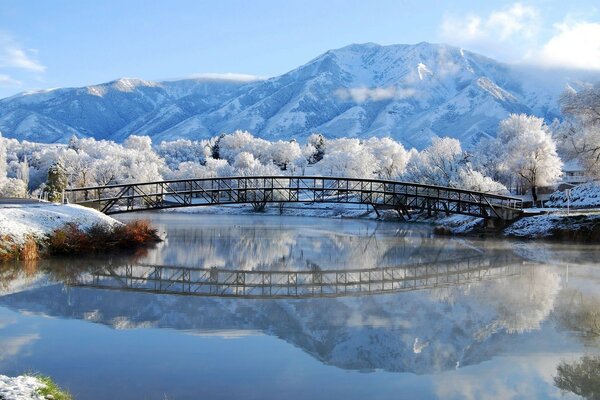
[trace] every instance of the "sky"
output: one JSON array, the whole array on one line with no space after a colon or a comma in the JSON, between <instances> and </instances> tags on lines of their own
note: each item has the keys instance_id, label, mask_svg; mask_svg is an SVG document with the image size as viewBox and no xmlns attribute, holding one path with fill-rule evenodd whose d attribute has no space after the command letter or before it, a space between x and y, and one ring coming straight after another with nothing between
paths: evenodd
<instances>
[{"instance_id":1,"label":"sky","mask_svg":"<svg viewBox=\"0 0 600 400\"><path fill-rule=\"evenodd\" d=\"M327 50L355 43L412 44L424 41L455 45L509 63L540 64L545 66L600 70L600 2L587 0L554 1L546 0L516 2L512 1L358 0L284 0L221 0L217 1L185 0L154 1L150 0L0 0L0 98L30 90L91 85L125 77L134 77L150 80L176 79L207 74L220 74L239 79L277 76L304 64Z\"/></svg>"}]
</instances>

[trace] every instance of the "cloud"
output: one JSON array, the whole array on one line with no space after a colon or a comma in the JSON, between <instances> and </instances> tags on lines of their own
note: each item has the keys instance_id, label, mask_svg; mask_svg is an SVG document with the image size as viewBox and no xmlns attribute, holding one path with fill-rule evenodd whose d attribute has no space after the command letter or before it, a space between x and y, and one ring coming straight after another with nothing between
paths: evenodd
<instances>
[{"instance_id":1,"label":"cloud","mask_svg":"<svg viewBox=\"0 0 600 400\"><path fill-rule=\"evenodd\" d=\"M411 97L415 95L416 91L410 88L403 89L399 89L395 87L383 87L377 88L357 87L355 88L340 88L335 91L335 95L342 100L351 100L357 103L362 103L366 101L380 101L392 99L399 99Z\"/></svg>"},{"instance_id":2,"label":"cloud","mask_svg":"<svg viewBox=\"0 0 600 400\"><path fill-rule=\"evenodd\" d=\"M556 34L542 46L542 48L529 57L530 61L544 65L564 67L580 69L589 69L600 70L600 23L582 22L564 22L555 25Z\"/></svg>"},{"instance_id":3,"label":"cloud","mask_svg":"<svg viewBox=\"0 0 600 400\"><path fill-rule=\"evenodd\" d=\"M446 16L442 22L440 35L443 41L462 46L476 51L480 51L490 55L513 61L519 60L522 56L535 41L540 29L540 13L537 8L519 3L516 3L504 9L493 11L485 16L470 14L464 17Z\"/></svg>"},{"instance_id":4,"label":"cloud","mask_svg":"<svg viewBox=\"0 0 600 400\"><path fill-rule=\"evenodd\" d=\"M26 335L6 339L2 338L0 341L0 362L2 362L22 353L26 347L30 346L41 337L37 334L24 334Z\"/></svg>"},{"instance_id":5,"label":"cloud","mask_svg":"<svg viewBox=\"0 0 600 400\"><path fill-rule=\"evenodd\" d=\"M0 74L0 87L20 86L22 83L21 81L14 79L9 76L4 74Z\"/></svg>"},{"instance_id":6,"label":"cloud","mask_svg":"<svg viewBox=\"0 0 600 400\"><path fill-rule=\"evenodd\" d=\"M248 74L232 73L197 73L199 74L194 74L190 77L196 79L221 80L228 81L247 82L251 82L263 80L266 78L258 76Z\"/></svg>"},{"instance_id":7,"label":"cloud","mask_svg":"<svg viewBox=\"0 0 600 400\"><path fill-rule=\"evenodd\" d=\"M29 55L22 49L14 47L6 47L2 49L2 53L0 56L0 66L9 67L43 73L47 68L41 64L30 55Z\"/></svg>"}]
</instances>

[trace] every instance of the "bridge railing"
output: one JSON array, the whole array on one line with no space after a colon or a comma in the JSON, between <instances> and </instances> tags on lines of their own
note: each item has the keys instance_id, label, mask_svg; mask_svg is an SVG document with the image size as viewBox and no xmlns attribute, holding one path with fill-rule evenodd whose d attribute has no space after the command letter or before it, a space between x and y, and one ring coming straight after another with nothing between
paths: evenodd
<instances>
[{"instance_id":1,"label":"bridge railing","mask_svg":"<svg viewBox=\"0 0 600 400\"><path fill-rule=\"evenodd\" d=\"M513 257L500 257L494 258L472 257L429 264L418 264L366 269L314 270L289 271L281 270L235 270L223 268L193 268L170 266L129 264L103 267L92 272L77 276L69 285L108 289L184 295L259 298L286 298L331 297L408 291L473 283L485 280L518 275L522 272L523 260Z\"/></svg>"},{"instance_id":2,"label":"bridge railing","mask_svg":"<svg viewBox=\"0 0 600 400\"><path fill-rule=\"evenodd\" d=\"M128 211L196 205L249 203L260 202L320 202L370 204L374 206L416 208L478 216L502 218L498 210L519 210L523 207L521 199L509 196L415 183L370 179L306 176L251 176L249 177L228 177L172 180L66 189L65 194L70 202L92 206L104 212L111 213Z\"/></svg>"}]
</instances>

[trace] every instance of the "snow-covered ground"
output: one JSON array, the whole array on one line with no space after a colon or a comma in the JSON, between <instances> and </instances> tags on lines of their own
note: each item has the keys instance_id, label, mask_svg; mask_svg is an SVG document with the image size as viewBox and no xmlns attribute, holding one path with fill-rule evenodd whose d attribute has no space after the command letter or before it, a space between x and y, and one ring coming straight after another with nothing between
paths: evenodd
<instances>
[{"instance_id":1,"label":"snow-covered ground","mask_svg":"<svg viewBox=\"0 0 600 400\"><path fill-rule=\"evenodd\" d=\"M505 235L510 236L530 238L537 238L550 237L554 235L556 231L569 231L573 232L586 230L587 231L593 230L600 222L600 214L591 212L593 213L580 213L572 215L567 215L566 213L554 214L546 214L522 218L504 230Z\"/></svg>"},{"instance_id":2,"label":"snow-covered ground","mask_svg":"<svg viewBox=\"0 0 600 400\"><path fill-rule=\"evenodd\" d=\"M40 239L46 236L56 229L63 226L68 223L74 223L85 229L95 224L104 224L111 225L120 224L120 222L97 211L86 207L75 205L66 205L42 202L41 203L25 204L0 204L0 238L10 238L11 241L18 244L23 243L27 237L32 237Z\"/></svg>"},{"instance_id":3,"label":"snow-covered ground","mask_svg":"<svg viewBox=\"0 0 600 400\"><path fill-rule=\"evenodd\" d=\"M570 191L570 207L577 208L581 208L600 207L600 182L590 182L576 186ZM559 207L566 208L569 203L566 193L558 191L552 194L546 204L549 207Z\"/></svg>"},{"instance_id":4,"label":"snow-covered ground","mask_svg":"<svg viewBox=\"0 0 600 400\"><path fill-rule=\"evenodd\" d=\"M47 386L36 377L23 375L24 376L11 377L0 375L0 399L15 400L46 400L43 396L37 393L38 389Z\"/></svg>"}]
</instances>

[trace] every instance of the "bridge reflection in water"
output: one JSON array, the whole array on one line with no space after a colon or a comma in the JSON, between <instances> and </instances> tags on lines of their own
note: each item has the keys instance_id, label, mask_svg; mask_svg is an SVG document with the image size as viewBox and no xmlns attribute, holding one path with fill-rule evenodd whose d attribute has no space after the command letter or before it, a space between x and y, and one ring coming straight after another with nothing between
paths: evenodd
<instances>
[{"instance_id":1,"label":"bridge reflection in water","mask_svg":"<svg viewBox=\"0 0 600 400\"><path fill-rule=\"evenodd\" d=\"M210 268L189 268L172 266L142 265L131 264L101 267L90 273L81 274L68 283L72 286L165 294L205 296L257 298L296 298L329 297L389 293L458 285L478 282L484 280L520 275L524 263L522 259L504 256L496 258L476 257L453 260L430 264L418 264L379 268L334 270L289 271L234 270L214 267Z\"/></svg>"}]
</instances>

